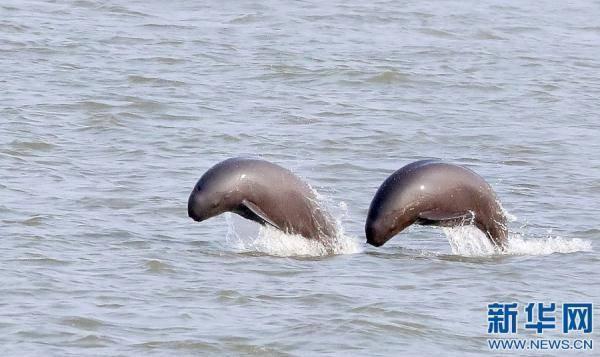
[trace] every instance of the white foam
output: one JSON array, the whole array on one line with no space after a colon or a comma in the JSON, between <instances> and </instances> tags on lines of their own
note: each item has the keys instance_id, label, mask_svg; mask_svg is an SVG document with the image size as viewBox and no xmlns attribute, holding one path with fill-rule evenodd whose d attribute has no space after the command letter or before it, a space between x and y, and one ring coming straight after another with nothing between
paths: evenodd
<instances>
[{"instance_id":1,"label":"white foam","mask_svg":"<svg viewBox=\"0 0 600 357\"><path fill-rule=\"evenodd\" d=\"M226 243L239 252L253 252L276 256L322 256L342 254L354 254L363 252L366 248L357 238L345 235L342 222L349 212L345 202L339 202L333 209L338 236L321 241L308 239L300 235L287 234L269 226L262 226L230 213L225 214L228 229ZM471 257L476 257L498 255L547 255L557 253L592 252L592 241L575 238L568 239L558 236L552 236L550 230L544 238L525 237L521 234L509 232L507 246L503 251L499 251L491 242L484 233L472 225L443 228L451 248L452 254ZM332 206L324 203L325 198L313 190L318 198L317 203L324 209ZM517 221L517 217L502 209L511 222Z\"/></svg>"},{"instance_id":2,"label":"white foam","mask_svg":"<svg viewBox=\"0 0 600 357\"><path fill-rule=\"evenodd\" d=\"M362 252L364 249L357 239L344 235L338 220L338 236L325 242L305 238L300 235L287 234L269 226L261 226L253 222L245 220L233 214L226 214L226 219L228 226L228 230L226 240L229 245L239 252L253 252L262 253L275 256L323 256L337 254L353 254Z\"/></svg>"},{"instance_id":3,"label":"white foam","mask_svg":"<svg viewBox=\"0 0 600 357\"><path fill-rule=\"evenodd\" d=\"M567 239L559 236L550 236L543 238L531 238L525 239L519 235L515 234L510 236L506 254L519 255L547 255L555 253L563 253L586 252L592 251L592 245L591 241L578 238Z\"/></svg>"},{"instance_id":4,"label":"white foam","mask_svg":"<svg viewBox=\"0 0 600 357\"><path fill-rule=\"evenodd\" d=\"M453 254L467 256L488 256L497 254L506 255L547 255L555 253L567 253L592 251L592 246L591 241L577 238L568 239L557 236L550 236L543 238L529 238L525 239L522 235L513 233L509 234L508 243L506 249L501 252L497 251L483 232L473 226L465 226L461 227L445 228L443 230L449 241L451 248Z\"/></svg>"},{"instance_id":5,"label":"white foam","mask_svg":"<svg viewBox=\"0 0 600 357\"><path fill-rule=\"evenodd\" d=\"M443 230L448 239L453 254L467 256L484 256L496 254L494 246L484 233L472 225L462 226L449 228L447 227L443 228Z\"/></svg>"}]
</instances>

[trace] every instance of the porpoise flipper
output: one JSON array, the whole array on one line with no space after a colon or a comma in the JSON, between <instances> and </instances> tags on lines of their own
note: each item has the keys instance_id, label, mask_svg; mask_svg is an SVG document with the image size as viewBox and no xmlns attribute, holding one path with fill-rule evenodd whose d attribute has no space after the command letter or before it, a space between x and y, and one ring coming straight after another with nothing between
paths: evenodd
<instances>
[{"instance_id":1,"label":"porpoise flipper","mask_svg":"<svg viewBox=\"0 0 600 357\"><path fill-rule=\"evenodd\" d=\"M280 230L283 230L279 226L270 219L257 205L252 202L248 200L244 199L241 204L236 211L236 213L247 219L257 222L263 225L268 224Z\"/></svg>"},{"instance_id":2,"label":"porpoise flipper","mask_svg":"<svg viewBox=\"0 0 600 357\"><path fill-rule=\"evenodd\" d=\"M418 219L416 223L422 225L429 225L447 227L466 225L473 223L475 216L472 211L460 212L447 212L440 210L431 210L429 211L421 212Z\"/></svg>"}]
</instances>

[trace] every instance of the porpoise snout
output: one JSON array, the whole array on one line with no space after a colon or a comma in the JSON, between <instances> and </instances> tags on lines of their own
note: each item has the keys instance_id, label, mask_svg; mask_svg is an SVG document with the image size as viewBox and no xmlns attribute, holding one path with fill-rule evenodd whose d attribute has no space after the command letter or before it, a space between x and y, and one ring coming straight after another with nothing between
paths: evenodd
<instances>
[{"instance_id":1,"label":"porpoise snout","mask_svg":"<svg viewBox=\"0 0 600 357\"><path fill-rule=\"evenodd\" d=\"M367 238L367 243L376 247L379 247L383 245L385 243L381 242L380 242L376 240Z\"/></svg>"},{"instance_id":2,"label":"porpoise snout","mask_svg":"<svg viewBox=\"0 0 600 357\"><path fill-rule=\"evenodd\" d=\"M194 220L194 221L199 222L202 220L195 212L194 208L195 202L195 197L194 193L192 193L189 198L188 203L188 216Z\"/></svg>"},{"instance_id":3,"label":"porpoise snout","mask_svg":"<svg viewBox=\"0 0 600 357\"><path fill-rule=\"evenodd\" d=\"M368 244L378 247L382 246L387 240L382 234L386 230L382 230L382 225L379 221L375 220L367 220L365 227L365 232Z\"/></svg>"}]
</instances>

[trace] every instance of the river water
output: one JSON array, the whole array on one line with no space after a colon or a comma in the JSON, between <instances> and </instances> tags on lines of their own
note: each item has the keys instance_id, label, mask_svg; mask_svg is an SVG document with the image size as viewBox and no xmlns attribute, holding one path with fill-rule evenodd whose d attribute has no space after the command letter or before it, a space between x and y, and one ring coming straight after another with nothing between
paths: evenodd
<instances>
[{"instance_id":1,"label":"river water","mask_svg":"<svg viewBox=\"0 0 600 357\"><path fill-rule=\"evenodd\" d=\"M0 3L0 343L1 355L254 355L258 356L355 355L476 355L488 353L488 303L599 302L600 176L600 3L545 1L330 1L326 2L230 1L4 1ZM511 218L508 254L490 254L477 230L412 227L378 249L365 244L363 228L370 201L382 181L402 165L424 158L438 158L470 167L490 182ZM187 217L187 198L197 179L214 164L232 156L258 156L289 168L312 185L344 231L335 255L324 255L320 247L299 237L287 236L228 214L198 224ZM547 338L563 336L559 329L543 334Z\"/></svg>"}]
</instances>

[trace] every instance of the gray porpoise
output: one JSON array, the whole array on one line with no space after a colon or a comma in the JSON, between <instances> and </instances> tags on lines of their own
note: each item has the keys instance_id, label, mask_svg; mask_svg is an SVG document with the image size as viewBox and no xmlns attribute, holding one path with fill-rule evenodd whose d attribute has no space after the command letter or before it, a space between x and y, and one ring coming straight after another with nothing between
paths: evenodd
<instances>
[{"instance_id":1,"label":"gray porpoise","mask_svg":"<svg viewBox=\"0 0 600 357\"><path fill-rule=\"evenodd\" d=\"M188 200L188 213L191 218L199 222L226 212L232 212L263 225L271 225L286 233L298 234L310 239L327 240L336 236L337 230L333 219L319 204L314 192L305 182L288 170L278 165L263 160L243 158L230 158L213 166L199 179Z\"/></svg>"},{"instance_id":2,"label":"gray porpoise","mask_svg":"<svg viewBox=\"0 0 600 357\"><path fill-rule=\"evenodd\" d=\"M380 246L412 224L443 226L455 226L473 224L487 235L496 248L503 249L506 245L508 236L506 216L490 185L481 177L467 168L434 160L424 160L409 164L396 171L383 182L371 202L365 227L367 242L375 246Z\"/></svg>"}]
</instances>

